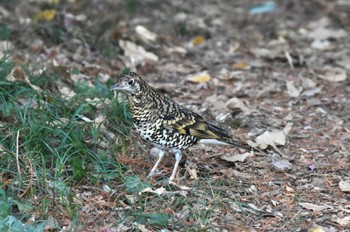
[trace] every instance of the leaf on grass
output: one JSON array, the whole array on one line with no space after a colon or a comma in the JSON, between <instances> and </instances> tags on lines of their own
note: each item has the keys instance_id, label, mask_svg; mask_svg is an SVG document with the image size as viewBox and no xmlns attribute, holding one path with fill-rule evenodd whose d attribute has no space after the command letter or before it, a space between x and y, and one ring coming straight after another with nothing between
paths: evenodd
<instances>
[{"instance_id":1,"label":"leaf on grass","mask_svg":"<svg viewBox=\"0 0 350 232\"><path fill-rule=\"evenodd\" d=\"M310 203L305 202L303 203L299 203L299 206L300 204L303 208L314 211L321 211L325 209L331 208L333 207L327 206L323 206Z\"/></svg>"},{"instance_id":2,"label":"leaf on grass","mask_svg":"<svg viewBox=\"0 0 350 232\"><path fill-rule=\"evenodd\" d=\"M255 154L251 153L246 152L246 153L241 154L227 155L229 154L223 155L222 154L221 159L232 162L236 162L237 161L241 162L245 161L246 158L251 157Z\"/></svg>"},{"instance_id":3,"label":"leaf on grass","mask_svg":"<svg viewBox=\"0 0 350 232\"><path fill-rule=\"evenodd\" d=\"M257 147L261 149L265 149L269 146L276 148L277 145L281 145L284 146L287 142L287 136L292 127L292 123L287 123L287 124L283 130L278 130L266 131L255 139L256 142L255 142L248 140L248 144L253 147Z\"/></svg>"},{"instance_id":4,"label":"leaf on grass","mask_svg":"<svg viewBox=\"0 0 350 232\"><path fill-rule=\"evenodd\" d=\"M203 71L205 72L201 72L193 75L187 76L186 80L191 82L198 83L207 83L210 79L211 81L211 76L206 72L208 71Z\"/></svg>"},{"instance_id":5,"label":"leaf on grass","mask_svg":"<svg viewBox=\"0 0 350 232\"><path fill-rule=\"evenodd\" d=\"M342 190L340 191L346 192L350 192L350 181L340 181L339 184L339 188Z\"/></svg>"},{"instance_id":6,"label":"leaf on grass","mask_svg":"<svg viewBox=\"0 0 350 232\"><path fill-rule=\"evenodd\" d=\"M5 55L6 52L8 52L14 48L13 44L9 41L0 41L0 59L2 59Z\"/></svg>"},{"instance_id":7,"label":"leaf on grass","mask_svg":"<svg viewBox=\"0 0 350 232\"><path fill-rule=\"evenodd\" d=\"M27 84L32 88L37 91L39 91L42 89L37 86L33 85L30 81L28 77L25 73L21 66L15 66L11 71L6 77L6 80L11 81L9 82L21 81L25 82Z\"/></svg>"},{"instance_id":8,"label":"leaf on grass","mask_svg":"<svg viewBox=\"0 0 350 232\"><path fill-rule=\"evenodd\" d=\"M148 187L152 187L151 186L148 182L143 181L137 176L129 176L125 177L125 183L127 192L136 193L141 192Z\"/></svg>"},{"instance_id":9,"label":"leaf on grass","mask_svg":"<svg viewBox=\"0 0 350 232\"><path fill-rule=\"evenodd\" d=\"M158 195L161 195L166 191L165 188L161 187L155 190L154 191L151 187L147 187L140 192L142 193L146 192L153 193L154 193Z\"/></svg>"},{"instance_id":10,"label":"leaf on grass","mask_svg":"<svg viewBox=\"0 0 350 232\"><path fill-rule=\"evenodd\" d=\"M70 99L76 95L76 94L73 90L66 86L58 86L58 89L61 94L62 99L63 98Z\"/></svg>"}]
</instances>

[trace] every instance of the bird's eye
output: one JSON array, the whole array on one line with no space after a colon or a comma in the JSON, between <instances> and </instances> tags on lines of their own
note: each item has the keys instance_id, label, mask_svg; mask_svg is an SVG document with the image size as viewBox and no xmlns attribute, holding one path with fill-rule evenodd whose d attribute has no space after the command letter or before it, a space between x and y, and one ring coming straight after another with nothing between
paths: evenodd
<instances>
[{"instance_id":1,"label":"bird's eye","mask_svg":"<svg viewBox=\"0 0 350 232\"><path fill-rule=\"evenodd\" d=\"M128 85L130 86L134 84L134 79L130 79L132 80L129 80Z\"/></svg>"}]
</instances>

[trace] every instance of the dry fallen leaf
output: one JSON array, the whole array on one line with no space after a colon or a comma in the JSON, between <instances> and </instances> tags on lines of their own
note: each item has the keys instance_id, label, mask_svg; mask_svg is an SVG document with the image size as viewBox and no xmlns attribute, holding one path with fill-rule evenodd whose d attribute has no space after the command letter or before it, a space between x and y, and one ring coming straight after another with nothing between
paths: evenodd
<instances>
[{"instance_id":1,"label":"dry fallen leaf","mask_svg":"<svg viewBox=\"0 0 350 232\"><path fill-rule=\"evenodd\" d=\"M315 88L317 84L316 83L315 81L310 78L301 76L300 78L301 82L301 86L306 89L308 89Z\"/></svg>"},{"instance_id":2,"label":"dry fallen leaf","mask_svg":"<svg viewBox=\"0 0 350 232\"><path fill-rule=\"evenodd\" d=\"M154 193L158 195L161 195L166 191L165 188L161 187L155 190L151 190L153 189L149 187L147 187L140 192L142 193L146 192L150 193Z\"/></svg>"},{"instance_id":3,"label":"dry fallen leaf","mask_svg":"<svg viewBox=\"0 0 350 232\"><path fill-rule=\"evenodd\" d=\"M294 81L287 81L286 84L287 88L287 92L290 97L298 97L302 91L303 90L302 87L296 87Z\"/></svg>"},{"instance_id":4,"label":"dry fallen leaf","mask_svg":"<svg viewBox=\"0 0 350 232\"><path fill-rule=\"evenodd\" d=\"M321 17L321 18L314 21L311 21L308 26L310 29L319 28L323 28L329 26L329 25L331 21L328 17Z\"/></svg>"},{"instance_id":5,"label":"dry fallen leaf","mask_svg":"<svg viewBox=\"0 0 350 232\"><path fill-rule=\"evenodd\" d=\"M233 68L237 70L248 70L250 69L250 65L243 61L238 61L237 63L233 64Z\"/></svg>"},{"instance_id":6,"label":"dry fallen leaf","mask_svg":"<svg viewBox=\"0 0 350 232\"><path fill-rule=\"evenodd\" d=\"M310 38L316 40L316 39L321 40L325 40L331 38L339 39L340 38L344 38L348 36L348 33L343 29L336 29L326 28L320 27L322 28L317 28L309 33L308 36Z\"/></svg>"},{"instance_id":7,"label":"dry fallen leaf","mask_svg":"<svg viewBox=\"0 0 350 232\"><path fill-rule=\"evenodd\" d=\"M243 101L240 99L235 97L230 99L226 102L226 108L230 110L240 109L243 113L248 115L254 112L254 110L247 107Z\"/></svg>"},{"instance_id":8,"label":"dry fallen leaf","mask_svg":"<svg viewBox=\"0 0 350 232\"><path fill-rule=\"evenodd\" d=\"M25 82L27 84L32 88L37 91L41 91L41 88L32 84L22 68L23 67L18 66L15 66L11 71L6 77L6 80L11 81L9 82L21 81Z\"/></svg>"},{"instance_id":9,"label":"dry fallen leaf","mask_svg":"<svg viewBox=\"0 0 350 232\"><path fill-rule=\"evenodd\" d=\"M314 88L307 90L302 93L302 96L305 96L310 97L315 95L321 93L322 87L318 87Z\"/></svg>"},{"instance_id":10,"label":"dry fallen leaf","mask_svg":"<svg viewBox=\"0 0 350 232\"><path fill-rule=\"evenodd\" d=\"M152 231L147 229L145 225L134 222L134 227L141 231L142 232L152 232Z\"/></svg>"},{"instance_id":11,"label":"dry fallen leaf","mask_svg":"<svg viewBox=\"0 0 350 232\"><path fill-rule=\"evenodd\" d=\"M300 204L303 208L308 209L314 211L321 211L325 209L331 208L333 207L328 206L324 206L323 204L323 206L310 203L305 202L303 203L299 203L299 206Z\"/></svg>"},{"instance_id":12,"label":"dry fallen leaf","mask_svg":"<svg viewBox=\"0 0 350 232\"><path fill-rule=\"evenodd\" d=\"M246 158L251 157L255 154L251 153L245 152L247 153L239 154L230 155L232 154L226 154L221 156L221 159L232 162L237 162L235 161L243 162Z\"/></svg>"},{"instance_id":13,"label":"dry fallen leaf","mask_svg":"<svg viewBox=\"0 0 350 232\"><path fill-rule=\"evenodd\" d=\"M317 39L313 41L311 45L312 48L320 50L331 50L335 49L335 45L334 45L330 42L327 40L321 40Z\"/></svg>"},{"instance_id":14,"label":"dry fallen leaf","mask_svg":"<svg viewBox=\"0 0 350 232\"><path fill-rule=\"evenodd\" d=\"M346 192L350 192L350 181L340 181L339 184L339 188L342 190L340 191Z\"/></svg>"},{"instance_id":15,"label":"dry fallen leaf","mask_svg":"<svg viewBox=\"0 0 350 232\"><path fill-rule=\"evenodd\" d=\"M342 226L346 226L350 225L350 216L345 216L347 217L335 219L334 221L340 225Z\"/></svg>"},{"instance_id":16,"label":"dry fallen leaf","mask_svg":"<svg viewBox=\"0 0 350 232\"><path fill-rule=\"evenodd\" d=\"M186 171L189 173L190 177L190 179L197 180L198 179L198 175L197 174L196 169L188 167L186 167Z\"/></svg>"},{"instance_id":17,"label":"dry fallen leaf","mask_svg":"<svg viewBox=\"0 0 350 232\"><path fill-rule=\"evenodd\" d=\"M26 81L26 77L24 72L22 68L19 66L15 66L17 67L14 67L11 71L6 77L5 79L8 81L12 82L19 81L24 81L24 82Z\"/></svg>"},{"instance_id":18,"label":"dry fallen leaf","mask_svg":"<svg viewBox=\"0 0 350 232\"><path fill-rule=\"evenodd\" d=\"M200 36L198 36L194 37L191 41L191 42L193 46L197 46L203 44L205 41L204 37Z\"/></svg>"},{"instance_id":19,"label":"dry fallen leaf","mask_svg":"<svg viewBox=\"0 0 350 232\"><path fill-rule=\"evenodd\" d=\"M119 44L122 49L124 50L125 56L127 56L130 60L132 62L133 66L135 66L141 63L141 64L145 61L147 60L155 62L158 62L159 58L154 53L146 51L142 46L137 45L134 43L129 41L123 40L119 40Z\"/></svg>"},{"instance_id":20,"label":"dry fallen leaf","mask_svg":"<svg viewBox=\"0 0 350 232\"><path fill-rule=\"evenodd\" d=\"M178 46L172 46L174 47L169 47L168 50L169 53L177 53L182 55L186 55L187 54L187 50L185 48Z\"/></svg>"},{"instance_id":21,"label":"dry fallen leaf","mask_svg":"<svg viewBox=\"0 0 350 232\"><path fill-rule=\"evenodd\" d=\"M54 9L50 9L52 10L45 10L37 12L33 17L33 20L36 21L50 21L54 18L56 14L56 10Z\"/></svg>"},{"instance_id":22,"label":"dry fallen leaf","mask_svg":"<svg viewBox=\"0 0 350 232\"><path fill-rule=\"evenodd\" d=\"M76 94L73 90L68 87L64 86L58 86L58 89L61 94L61 97L64 98L70 99L71 98L75 96Z\"/></svg>"},{"instance_id":23,"label":"dry fallen leaf","mask_svg":"<svg viewBox=\"0 0 350 232\"><path fill-rule=\"evenodd\" d=\"M281 160L276 160L272 162L272 164L276 169L281 171L290 170L294 167L293 166L288 160L283 159Z\"/></svg>"},{"instance_id":24,"label":"dry fallen leaf","mask_svg":"<svg viewBox=\"0 0 350 232\"><path fill-rule=\"evenodd\" d=\"M157 38L157 34L154 33L150 31L145 27L141 25L137 25L135 28L135 30L138 36L145 42L154 42Z\"/></svg>"},{"instance_id":25,"label":"dry fallen leaf","mask_svg":"<svg viewBox=\"0 0 350 232\"><path fill-rule=\"evenodd\" d=\"M337 65L344 68L349 71L350 71L350 60L349 58L345 58L343 59L337 59L336 64ZM1 58L1 54L0 52L0 56Z\"/></svg>"},{"instance_id":26,"label":"dry fallen leaf","mask_svg":"<svg viewBox=\"0 0 350 232\"><path fill-rule=\"evenodd\" d=\"M9 41L0 41L0 59L1 59L5 56L6 52L7 52L11 51L14 47L12 43Z\"/></svg>"},{"instance_id":27,"label":"dry fallen leaf","mask_svg":"<svg viewBox=\"0 0 350 232\"><path fill-rule=\"evenodd\" d=\"M287 124L283 130L278 130L266 131L255 139L256 142L255 142L248 140L248 144L253 147L257 147L261 149L265 149L269 146L271 146L278 150L276 146L279 145L285 145L287 142L287 136L292 126L292 123L287 123Z\"/></svg>"},{"instance_id":28,"label":"dry fallen leaf","mask_svg":"<svg viewBox=\"0 0 350 232\"><path fill-rule=\"evenodd\" d=\"M326 71L323 75L319 74L318 76L322 79L333 82L338 82L346 80L347 76L346 70L343 69L338 67L325 67L325 71Z\"/></svg>"},{"instance_id":29,"label":"dry fallen leaf","mask_svg":"<svg viewBox=\"0 0 350 232\"><path fill-rule=\"evenodd\" d=\"M204 71L204 72L197 73L193 75L187 76L186 79L188 81L196 83L207 83L210 79L211 81L211 76L206 72L208 71Z\"/></svg>"},{"instance_id":30,"label":"dry fallen leaf","mask_svg":"<svg viewBox=\"0 0 350 232\"><path fill-rule=\"evenodd\" d=\"M288 186L286 186L286 191L290 192L294 192L296 191L292 188Z\"/></svg>"},{"instance_id":31,"label":"dry fallen leaf","mask_svg":"<svg viewBox=\"0 0 350 232\"><path fill-rule=\"evenodd\" d=\"M308 230L308 232L324 232L326 231L322 229L324 228L317 226L319 227L314 227Z\"/></svg>"},{"instance_id":32,"label":"dry fallen leaf","mask_svg":"<svg viewBox=\"0 0 350 232\"><path fill-rule=\"evenodd\" d=\"M259 57L273 59L277 57L281 54L281 51L279 50L275 50L264 48L252 48L251 51L255 56L259 58Z\"/></svg>"}]
</instances>

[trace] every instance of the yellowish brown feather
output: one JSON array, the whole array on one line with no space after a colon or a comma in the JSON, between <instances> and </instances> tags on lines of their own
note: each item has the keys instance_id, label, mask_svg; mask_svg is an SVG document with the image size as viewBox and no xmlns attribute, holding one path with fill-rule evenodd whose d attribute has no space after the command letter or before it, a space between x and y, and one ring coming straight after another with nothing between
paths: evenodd
<instances>
[{"instance_id":1,"label":"yellowish brown feather","mask_svg":"<svg viewBox=\"0 0 350 232\"><path fill-rule=\"evenodd\" d=\"M193 117L189 118L181 117L174 120L165 120L163 123L164 127L185 135L191 135L195 137L209 139L226 139L226 137L220 136L212 131L210 130L209 125L208 123L204 121L201 117L196 117L196 118L192 116Z\"/></svg>"}]
</instances>

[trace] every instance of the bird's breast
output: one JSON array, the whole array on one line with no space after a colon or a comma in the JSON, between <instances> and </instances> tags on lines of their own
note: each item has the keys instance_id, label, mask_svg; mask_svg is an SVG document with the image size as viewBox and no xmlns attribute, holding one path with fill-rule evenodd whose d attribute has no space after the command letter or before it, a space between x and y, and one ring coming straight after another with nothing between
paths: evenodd
<instances>
[{"instance_id":1,"label":"bird's breast","mask_svg":"<svg viewBox=\"0 0 350 232\"><path fill-rule=\"evenodd\" d=\"M152 122L144 121L140 120L134 120L134 125L136 130L142 139L146 140L146 141L159 147L166 148L175 148L179 149L186 148L196 143L198 139L190 135L182 134L176 131L168 129L164 127L161 120L154 121Z\"/></svg>"}]
</instances>

